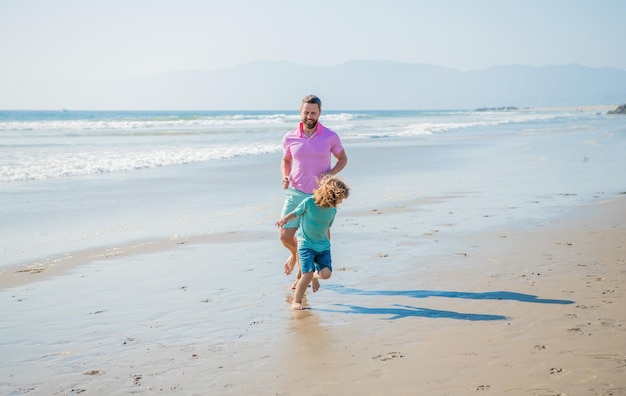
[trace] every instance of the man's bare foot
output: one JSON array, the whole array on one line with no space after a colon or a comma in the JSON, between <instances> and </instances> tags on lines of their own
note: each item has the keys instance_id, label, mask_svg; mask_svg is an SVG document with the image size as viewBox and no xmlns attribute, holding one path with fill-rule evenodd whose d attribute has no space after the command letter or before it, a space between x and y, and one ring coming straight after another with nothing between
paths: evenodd
<instances>
[{"instance_id":1,"label":"man's bare foot","mask_svg":"<svg viewBox=\"0 0 626 396\"><path fill-rule=\"evenodd\" d=\"M290 275L293 270L295 267L296 262L296 258L292 255L291 254L285 262L283 268L285 275Z\"/></svg>"},{"instance_id":2,"label":"man's bare foot","mask_svg":"<svg viewBox=\"0 0 626 396\"><path fill-rule=\"evenodd\" d=\"M304 308L301 303L298 303L294 301L291 306L292 310L304 310Z\"/></svg>"},{"instance_id":3,"label":"man's bare foot","mask_svg":"<svg viewBox=\"0 0 626 396\"><path fill-rule=\"evenodd\" d=\"M312 291L315 292L317 292L319 290L320 286L320 284L317 278L314 277L311 282Z\"/></svg>"},{"instance_id":4,"label":"man's bare foot","mask_svg":"<svg viewBox=\"0 0 626 396\"><path fill-rule=\"evenodd\" d=\"M299 271L294 282L291 287L292 290L295 290L299 281L301 277L301 275L300 271Z\"/></svg>"}]
</instances>

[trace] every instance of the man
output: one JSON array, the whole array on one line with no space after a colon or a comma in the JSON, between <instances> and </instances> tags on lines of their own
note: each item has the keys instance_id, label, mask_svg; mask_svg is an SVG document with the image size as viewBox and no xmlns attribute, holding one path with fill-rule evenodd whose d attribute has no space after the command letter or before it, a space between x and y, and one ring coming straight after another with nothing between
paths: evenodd
<instances>
[{"instance_id":1,"label":"man","mask_svg":"<svg viewBox=\"0 0 626 396\"><path fill-rule=\"evenodd\" d=\"M282 216L289 214L296 208L301 201L312 195L323 175L327 174L336 175L347 166L347 157L338 134L322 125L318 120L322 112L320 99L314 95L308 95L303 98L300 110L301 120L298 126L283 137L283 157L281 162L282 184L286 194L282 212ZM299 217L279 227L279 235L281 243L289 250L290 255L284 265L284 274L290 275L298 262L296 232L299 226ZM292 288L295 288L302 273L299 268ZM331 166L332 155L336 158L335 166Z\"/></svg>"}]
</instances>

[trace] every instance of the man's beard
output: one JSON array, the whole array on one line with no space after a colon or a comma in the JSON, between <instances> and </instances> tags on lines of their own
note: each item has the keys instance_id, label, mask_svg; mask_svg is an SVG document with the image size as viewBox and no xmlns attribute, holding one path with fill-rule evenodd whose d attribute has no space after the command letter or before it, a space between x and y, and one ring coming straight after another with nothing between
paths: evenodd
<instances>
[{"instance_id":1,"label":"man's beard","mask_svg":"<svg viewBox=\"0 0 626 396\"><path fill-rule=\"evenodd\" d=\"M317 125L318 120L303 120L303 122L307 129L314 129Z\"/></svg>"}]
</instances>

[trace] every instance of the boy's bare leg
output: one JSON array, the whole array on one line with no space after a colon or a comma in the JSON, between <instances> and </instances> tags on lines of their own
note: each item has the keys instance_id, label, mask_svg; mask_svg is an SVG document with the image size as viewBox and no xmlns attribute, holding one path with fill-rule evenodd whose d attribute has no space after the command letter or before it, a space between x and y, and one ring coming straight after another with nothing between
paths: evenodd
<instances>
[{"instance_id":1,"label":"boy's bare leg","mask_svg":"<svg viewBox=\"0 0 626 396\"><path fill-rule=\"evenodd\" d=\"M311 282L312 290L313 292L317 292L319 290L320 286L319 279L317 274L315 274Z\"/></svg>"},{"instance_id":2,"label":"boy's bare leg","mask_svg":"<svg viewBox=\"0 0 626 396\"><path fill-rule=\"evenodd\" d=\"M306 290L309 284L312 280L314 276L314 272L303 273L300 279L297 283L292 304L292 310L303 310L304 308L302 305L302 300Z\"/></svg>"},{"instance_id":3,"label":"boy's bare leg","mask_svg":"<svg viewBox=\"0 0 626 396\"><path fill-rule=\"evenodd\" d=\"M311 281L312 289L313 292L317 292L319 290L320 286L319 279L328 279L331 277L332 273L328 268L324 268L319 272L315 272Z\"/></svg>"}]
</instances>

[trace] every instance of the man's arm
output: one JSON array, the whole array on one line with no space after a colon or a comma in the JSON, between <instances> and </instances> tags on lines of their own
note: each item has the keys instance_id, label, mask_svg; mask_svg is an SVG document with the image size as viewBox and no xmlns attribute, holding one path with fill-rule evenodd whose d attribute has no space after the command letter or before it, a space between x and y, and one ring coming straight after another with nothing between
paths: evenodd
<instances>
[{"instance_id":1,"label":"man's arm","mask_svg":"<svg viewBox=\"0 0 626 396\"><path fill-rule=\"evenodd\" d=\"M336 161L335 165L328 173L332 175L336 175L340 172L346 167L347 163L347 156L345 150L343 150L339 153L334 155L337 161Z\"/></svg>"},{"instance_id":2,"label":"man's arm","mask_svg":"<svg viewBox=\"0 0 626 396\"><path fill-rule=\"evenodd\" d=\"M292 166L292 158L290 157L283 157L281 161L281 165L282 181L283 189L287 189L289 186L290 182L289 177L291 172Z\"/></svg>"}]
</instances>

